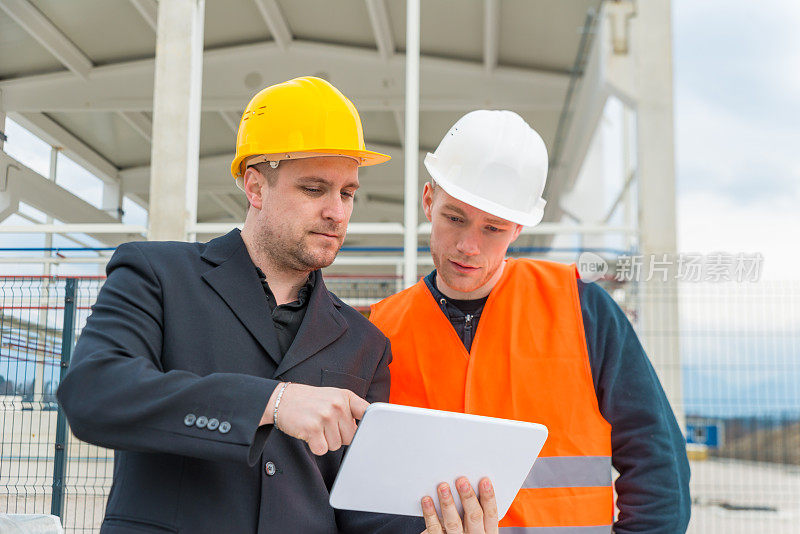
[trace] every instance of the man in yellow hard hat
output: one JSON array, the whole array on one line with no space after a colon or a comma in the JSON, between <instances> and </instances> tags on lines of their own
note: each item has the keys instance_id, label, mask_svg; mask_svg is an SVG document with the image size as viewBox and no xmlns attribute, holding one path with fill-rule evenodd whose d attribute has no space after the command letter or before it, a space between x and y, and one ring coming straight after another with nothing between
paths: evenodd
<instances>
[{"instance_id":1,"label":"man in yellow hard hat","mask_svg":"<svg viewBox=\"0 0 800 534\"><path fill-rule=\"evenodd\" d=\"M575 265L528 259L505 259L508 248L524 227L540 223L545 202L542 197L549 165L544 140L518 115L510 111L479 110L466 114L449 130L434 153L424 159L432 179L423 189L422 207L431 224L430 249L436 269L415 285L374 305L370 318L390 339L393 353L390 400L394 403L546 424L550 433L541 454L501 523L501 533L650 533L677 534L686 531L690 513L689 470L683 437L657 377L625 314L599 285L580 281ZM615 523L612 466L621 474L616 482L618 517Z\"/></svg>"},{"instance_id":2,"label":"man in yellow hard hat","mask_svg":"<svg viewBox=\"0 0 800 534\"><path fill-rule=\"evenodd\" d=\"M231 172L250 203L243 228L206 243L151 242L121 244L108 264L106 281L77 344L70 368L57 393L76 437L115 450L114 479L101 532L111 534L139 532L252 533L420 532L426 525L421 519L333 510L327 500L342 457L369 402L388 400L390 348L387 339L358 313L327 290L319 269L331 264L343 242L358 185L358 167L385 162L389 157L365 149L360 118L352 103L327 81L307 76L269 87L255 95L242 116ZM458 484L470 532L497 532L496 506L490 486L482 489L480 496ZM451 497L440 500L451 532L463 529ZM423 501L430 533L442 531L430 500Z\"/></svg>"}]
</instances>

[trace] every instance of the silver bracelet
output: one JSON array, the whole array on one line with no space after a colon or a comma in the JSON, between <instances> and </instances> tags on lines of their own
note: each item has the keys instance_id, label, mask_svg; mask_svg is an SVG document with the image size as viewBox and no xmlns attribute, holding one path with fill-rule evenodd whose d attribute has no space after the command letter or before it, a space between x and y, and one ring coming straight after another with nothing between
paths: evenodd
<instances>
[{"instance_id":1,"label":"silver bracelet","mask_svg":"<svg viewBox=\"0 0 800 534\"><path fill-rule=\"evenodd\" d=\"M281 401L283 395L287 387L292 382L284 382L281 387L276 398L275 404L273 412L273 424L275 428L278 428L278 413L279 405Z\"/></svg>"}]
</instances>

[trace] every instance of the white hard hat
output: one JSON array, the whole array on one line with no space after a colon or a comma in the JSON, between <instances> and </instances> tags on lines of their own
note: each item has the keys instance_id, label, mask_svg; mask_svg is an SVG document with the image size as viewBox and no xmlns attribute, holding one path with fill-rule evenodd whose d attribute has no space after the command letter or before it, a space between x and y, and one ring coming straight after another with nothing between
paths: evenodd
<instances>
[{"instance_id":1,"label":"white hard hat","mask_svg":"<svg viewBox=\"0 0 800 534\"><path fill-rule=\"evenodd\" d=\"M510 111L477 110L467 114L457 121L443 139L433 154L428 153L424 160L425 166L435 182L450 195L476 208L506 220L526 226L534 226L542 220L545 201L541 197L544 189L548 168L548 159L546 147L540 135L517 114Z\"/></svg>"}]
</instances>

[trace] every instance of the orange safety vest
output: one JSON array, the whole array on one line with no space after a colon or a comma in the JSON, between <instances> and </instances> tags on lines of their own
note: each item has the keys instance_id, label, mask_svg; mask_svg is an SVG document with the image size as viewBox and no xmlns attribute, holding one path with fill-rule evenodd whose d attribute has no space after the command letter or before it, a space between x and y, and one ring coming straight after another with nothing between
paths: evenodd
<instances>
[{"instance_id":1,"label":"orange safety vest","mask_svg":"<svg viewBox=\"0 0 800 534\"><path fill-rule=\"evenodd\" d=\"M390 403L541 423L549 428L549 436L538 459L500 525L505 533L592 534L609 533L613 522L614 505L611 481L611 426L600 413L591 373L576 282L576 266L542 261L507 259L502 275L486 303L469 353L423 281L372 306L370 319L390 339L392 351Z\"/></svg>"}]
</instances>

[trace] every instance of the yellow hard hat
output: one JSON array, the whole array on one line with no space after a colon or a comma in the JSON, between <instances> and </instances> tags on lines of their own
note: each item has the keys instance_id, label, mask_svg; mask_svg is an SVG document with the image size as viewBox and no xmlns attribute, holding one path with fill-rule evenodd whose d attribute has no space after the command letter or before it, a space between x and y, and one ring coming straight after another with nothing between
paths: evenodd
<instances>
[{"instance_id":1,"label":"yellow hard hat","mask_svg":"<svg viewBox=\"0 0 800 534\"><path fill-rule=\"evenodd\" d=\"M257 160L277 162L282 160L316 156L333 155L347 156L356 160L360 166L370 166L388 161L390 156L366 150L360 117L352 102L330 83L320 78L308 76L294 79L265 88L255 95L246 108L240 121L237 138L236 155L231 166L232 176L239 182L244 172L243 163L253 156L262 156Z\"/></svg>"}]
</instances>

